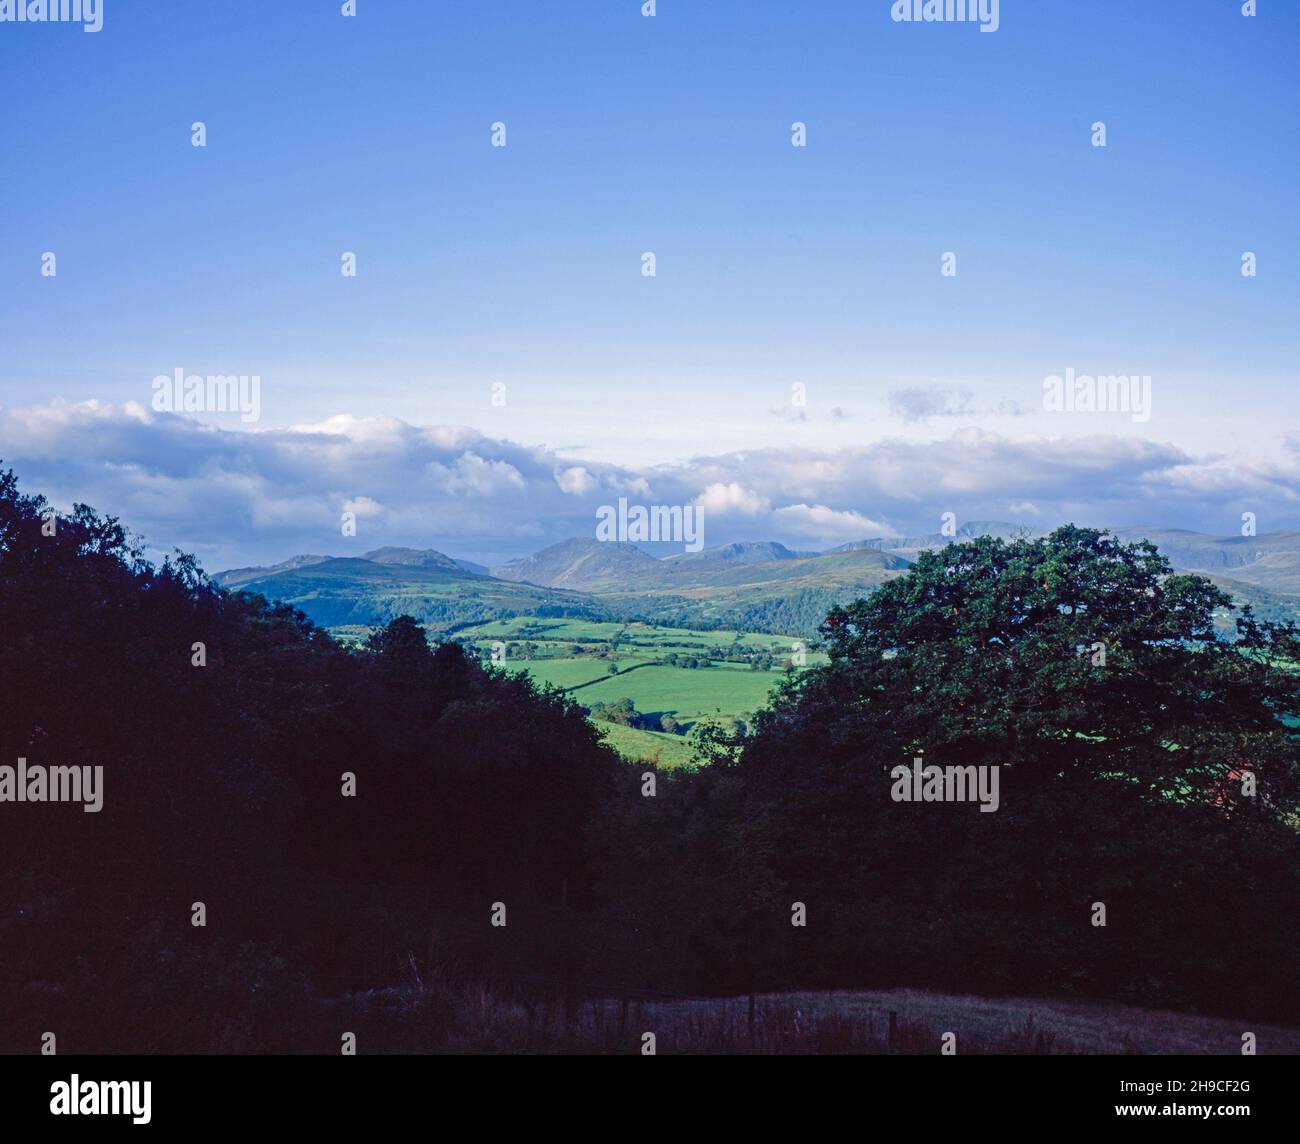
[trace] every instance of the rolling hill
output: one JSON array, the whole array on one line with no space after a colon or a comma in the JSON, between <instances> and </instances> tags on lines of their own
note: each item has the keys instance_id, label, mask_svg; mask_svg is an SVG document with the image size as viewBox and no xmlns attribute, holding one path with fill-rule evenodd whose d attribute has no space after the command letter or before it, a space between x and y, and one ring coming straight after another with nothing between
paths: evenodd
<instances>
[{"instance_id":1,"label":"rolling hill","mask_svg":"<svg viewBox=\"0 0 1300 1144\"><path fill-rule=\"evenodd\" d=\"M445 632L464 624L523 614L603 618L605 612L593 601L579 594L501 580L466 569L461 563L433 550L383 548L359 557L297 557L269 568L236 570L216 575L213 580L225 588L259 594L294 606L324 627L375 626L405 612L433 629Z\"/></svg>"},{"instance_id":2,"label":"rolling hill","mask_svg":"<svg viewBox=\"0 0 1300 1144\"><path fill-rule=\"evenodd\" d=\"M616 621L643 619L683 627L723 627L812 637L830 607L867 593L907 569L919 552L981 534L1010 538L1033 533L1003 522L972 522L961 527L953 538L940 535L865 539L818 554L793 550L777 542L742 542L660 559L633 544L574 537L490 570L432 549L384 547L353 558L301 554L271 567L233 569L214 577L223 587L254 592L295 605L323 627L370 627L407 611L439 635L469 624L522 615L563 616ZM1123 540L1151 539L1179 570L1205 575L1242 603L1250 603L1264 619L1300 619L1300 532L1280 532L1251 537L1214 536L1179 530L1138 527L1116 530Z\"/></svg>"},{"instance_id":3,"label":"rolling hill","mask_svg":"<svg viewBox=\"0 0 1300 1144\"><path fill-rule=\"evenodd\" d=\"M572 538L550 546L522 559L491 568L491 574L499 579L548 587L559 587L584 591L624 590L630 585L657 582L662 562L634 544L623 542L600 542L593 538Z\"/></svg>"},{"instance_id":4,"label":"rolling hill","mask_svg":"<svg viewBox=\"0 0 1300 1144\"><path fill-rule=\"evenodd\" d=\"M1115 530L1122 539L1147 538L1181 570L1203 573L1212 578L1223 577L1236 583L1256 586L1273 593L1300 594L1300 532L1289 531L1263 534L1251 537L1206 535L1184 530L1135 527Z\"/></svg>"}]
</instances>

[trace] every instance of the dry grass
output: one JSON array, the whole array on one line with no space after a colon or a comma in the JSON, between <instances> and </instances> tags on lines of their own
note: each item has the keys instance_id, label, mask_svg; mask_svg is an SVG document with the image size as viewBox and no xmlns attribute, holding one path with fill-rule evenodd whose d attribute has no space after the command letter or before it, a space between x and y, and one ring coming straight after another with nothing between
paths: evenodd
<instances>
[{"instance_id":1,"label":"dry grass","mask_svg":"<svg viewBox=\"0 0 1300 1144\"><path fill-rule=\"evenodd\" d=\"M1255 1032L1259 1054L1300 1054L1300 1030L1097 1002L992 999L915 991L760 994L754 998L752 1021L749 998L646 1001L521 1002L504 1000L481 988L452 987L442 983L414 985L357 996L344 1003L360 1023L371 1026L370 1051L478 1053L617 1054L642 1052L643 1034L653 1032L658 1054L939 1054L944 1033L956 1034L956 1052L961 1055L1128 1054L1240 1054L1242 1032Z\"/></svg>"}]
</instances>

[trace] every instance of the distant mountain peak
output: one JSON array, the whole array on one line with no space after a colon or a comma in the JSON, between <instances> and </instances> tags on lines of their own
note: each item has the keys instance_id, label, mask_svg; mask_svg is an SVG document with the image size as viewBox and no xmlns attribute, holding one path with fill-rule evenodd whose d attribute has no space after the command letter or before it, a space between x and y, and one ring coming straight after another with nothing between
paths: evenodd
<instances>
[{"instance_id":1,"label":"distant mountain peak","mask_svg":"<svg viewBox=\"0 0 1300 1144\"><path fill-rule=\"evenodd\" d=\"M1010 540L1025 534L1036 535L1035 530L1020 525L997 521L969 521L958 527L952 536L939 532L917 536L876 537L848 543L826 550L826 554L842 553L863 549L871 549L886 552L909 551L942 547L948 544L988 536L1004 540Z\"/></svg>"},{"instance_id":2,"label":"distant mountain peak","mask_svg":"<svg viewBox=\"0 0 1300 1144\"><path fill-rule=\"evenodd\" d=\"M254 566L225 570L214 575L212 580L222 586L232 588L251 580L274 574L293 571L301 568L326 562L332 557L313 554L298 554L272 566Z\"/></svg>"},{"instance_id":3,"label":"distant mountain peak","mask_svg":"<svg viewBox=\"0 0 1300 1144\"><path fill-rule=\"evenodd\" d=\"M362 554L361 558L375 563L384 564L427 566L439 567L451 569L460 567L459 562L441 552L431 549L418 549L396 546L384 546Z\"/></svg>"},{"instance_id":4,"label":"distant mountain peak","mask_svg":"<svg viewBox=\"0 0 1300 1144\"><path fill-rule=\"evenodd\" d=\"M664 564L707 562L711 563L740 564L765 563L780 560L794 560L818 554L813 552L797 552L777 541L741 541L705 549L699 552L677 554L664 558Z\"/></svg>"},{"instance_id":5,"label":"distant mountain peak","mask_svg":"<svg viewBox=\"0 0 1300 1144\"><path fill-rule=\"evenodd\" d=\"M659 566L659 561L644 550L628 542L599 541L593 537L573 537L549 546L526 557L491 567L491 574L500 579L534 584L546 587L560 587L581 590L602 586L626 584L629 577Z\"/></svg>"},{"instance_id":6,"label":"distant mountain peak","mask_svg":"<svg viewBox=\"0 0 1300 1144\"><path fill-rule=\"evenodd\" d=\"M484 566L452 558L436 550L391 546L384 546L356 556L331 556L308 554L297 555L274 565L230 569L216 574L213 578L219 585L231 589L278 576L325 565L332 569L346 565L352 567L371 565L393 568L399 566L414 568L436 569L457 575L488 576L488 571Z\"/></svg>"}]
</instances>

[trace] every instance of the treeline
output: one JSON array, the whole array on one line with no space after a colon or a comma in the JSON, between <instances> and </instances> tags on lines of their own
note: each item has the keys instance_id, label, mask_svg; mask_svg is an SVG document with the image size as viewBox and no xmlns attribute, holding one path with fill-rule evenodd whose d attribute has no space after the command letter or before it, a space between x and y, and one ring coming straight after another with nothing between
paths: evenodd
<instances>
[{"instance_id":1,"label":"treeline","mask_svg":"<svg viewBox=\"0 0 1300 1144\"><path fill-rule=\"evenodd\" d=\"M324 627L365 626L388 622L412 609L412 598L385 591L330 593L328 589L311 596L312 622ZM518 609L483 600L477 593L467 590L455 595L444 597L422 596L414 603L415 618L423 625L449 635L463 628L493 621L516 619L520 614ZM604 609L583 605L567 606L539 603L529 610L528 615L548 618L604 621L612 618Z\"/></svg>"},{"instance_id":2,"label":"treeline","mask_svg":"<svg viewBox=\"0 0 1300 1144\"><path fill-rule=\"evenodd\" d=\"M713 738L707 741L712 742L719 734L733 738L745 735L748 727L743 720L732 718L711 720L707 723L680 721L669 712L656 712L644 713L637 710L631 698L623 697L609 702L596 701L586 706L587 713L595 720L643 730L685 735L708 727Z\"/></svg>"},{"instance_id":3,"label":"treeline","mask_svg":"<svg viewBox=\"0 0 1300 1144\"><path fill-rule=\"evenodd\" d=\"M685 966L694 990L728 992L741 982L763 988L911 985L964 992L1012 992L1105 997L1149 1006L1296 1019L1297 913L1285 904L1300 892L1297 639L1295 629L1241 616L1233 643L1215 637L1214 616L1229 600L1203 578L1176 575L1149 544L1124 546L1100 532L1069 527L1035 542L978 541L923 555L913 571L825 621L831 664L793 678L747 738L716 737L711 767L662 779L652 809L627 796L601 824L606 867L615 869L631 836L657 875L616 880L607 887L608 950L650 988L679 988ZM894 802L894 768L920 758L929 764L996 767L1001 778L1000 806L986 814L973 802Z\"/></svg>"},{"instance_id":4,"label":"treeline","mask_svg":"<svg viewBox=\"0 0 1300 1144\"><path fill-rule=\"evenodd\" d=\"M826 621L831 663L793 678L751 729L705 729L699 740L710 764L676 774L625 764L602 745L581 707L520 677L486 670L452 644L431 649L415 621L399 617L356 650L342 647L291 609L216 589L187 556L149 566L119 523L81 506L61 517L0 473L0 764L103 766L103 807L0 801L0 1051L31 1052L53 1031L62 1052L338 1051L341 1032L355 1031L364 1050L448 1048L450 1035L424 982L478 983L529 1006L543 998L889 985L1099 997L1278 1020L1294 1017L1297 877L1295 676L1277 663L1300 660L1294 632L1245 619L1235 644L1215 641L1211 614L1225 599L1205 581L1172 575L1155 551L1073 528L1032 543L973 542L922 557L914 571ZM890 769L914 759L1001 767L1001 805L894 802ZM402 987L419 990L418 1016L404 1010Z\"/></svg>"},{"instance_id":5,"label":"treeline","mask_svg":"<svg viewBox=\"0 0 1300 1144\"><path fill-rule=\"evenodd\" d=\"M667 713L644 713L637 711L631 698L623 697L609 702L597 701L590 703L586 710L592 719L642 730L676 733L680 726L675 718Z\"/></svg>"},{"instance_id":6,"label":"treeline","mask_svg":"<svg viewBox=\"0 0 1300 1144\"><path fill-rule=\"evenodd\" d=\"M785 595L738 603L692 602L679 597L637 596L623 602L601 601L625 620L641 620L662 626L698 630L737 630L815 638L828 611L845 598L846 590L834 588L807 588L794 590Z\"/></svg>"},{"instance_id":7,"label":"treeline","mask_svg":"<svg viewBox=\"0 0 1300 1144\"><path fill-rule=\"evenodd\" d=\"M412 620L399 617L353 653L288 608L214 588L187 556L151 568L118 522L81 506L64 518L19 491L12 474L0 474L0 759L9 764L103 766L103 810L89 814L76 804L0 802L0 955L7 986L0 994L0 1051L33 1052L51 1030L64 1051L311 1051L315 1017L327 1001L393 981L408 958L510 980L561 979L583 960L580 920L595 911L597 873L584 836L615 791L622 767L575 705L536 691L526 679L492 676L452 645L432 650ZM507 906L508 927L491 926L493 902Z\"/></svg>"}]
</instances>

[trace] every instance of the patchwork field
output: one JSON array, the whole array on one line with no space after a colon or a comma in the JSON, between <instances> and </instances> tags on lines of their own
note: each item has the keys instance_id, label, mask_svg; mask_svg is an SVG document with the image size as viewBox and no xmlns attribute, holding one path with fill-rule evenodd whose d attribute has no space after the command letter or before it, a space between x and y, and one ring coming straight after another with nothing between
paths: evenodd
<instances>
[{"instance_id":1,"label":"patchwork field","mask_svg":"<svg viewBox=\"0 0 1300 1144\"><path fill-rule=\"evenodd\" d=\"M567 618L519 617L464 627L453 638L475 654L510 671L525 672L541 684L557 687L585 706L597 708L593 719L611 746L630 759L654 759L667 766L683 765L694 757L690 731L705 719L728 725L747 721L767 700L786 672L826 660L794 638L730 630L706 631L631 623L609 623ZM599 718L599 707L618 704L629 699L639 725Z\"/></svg>"}]
</instances>

